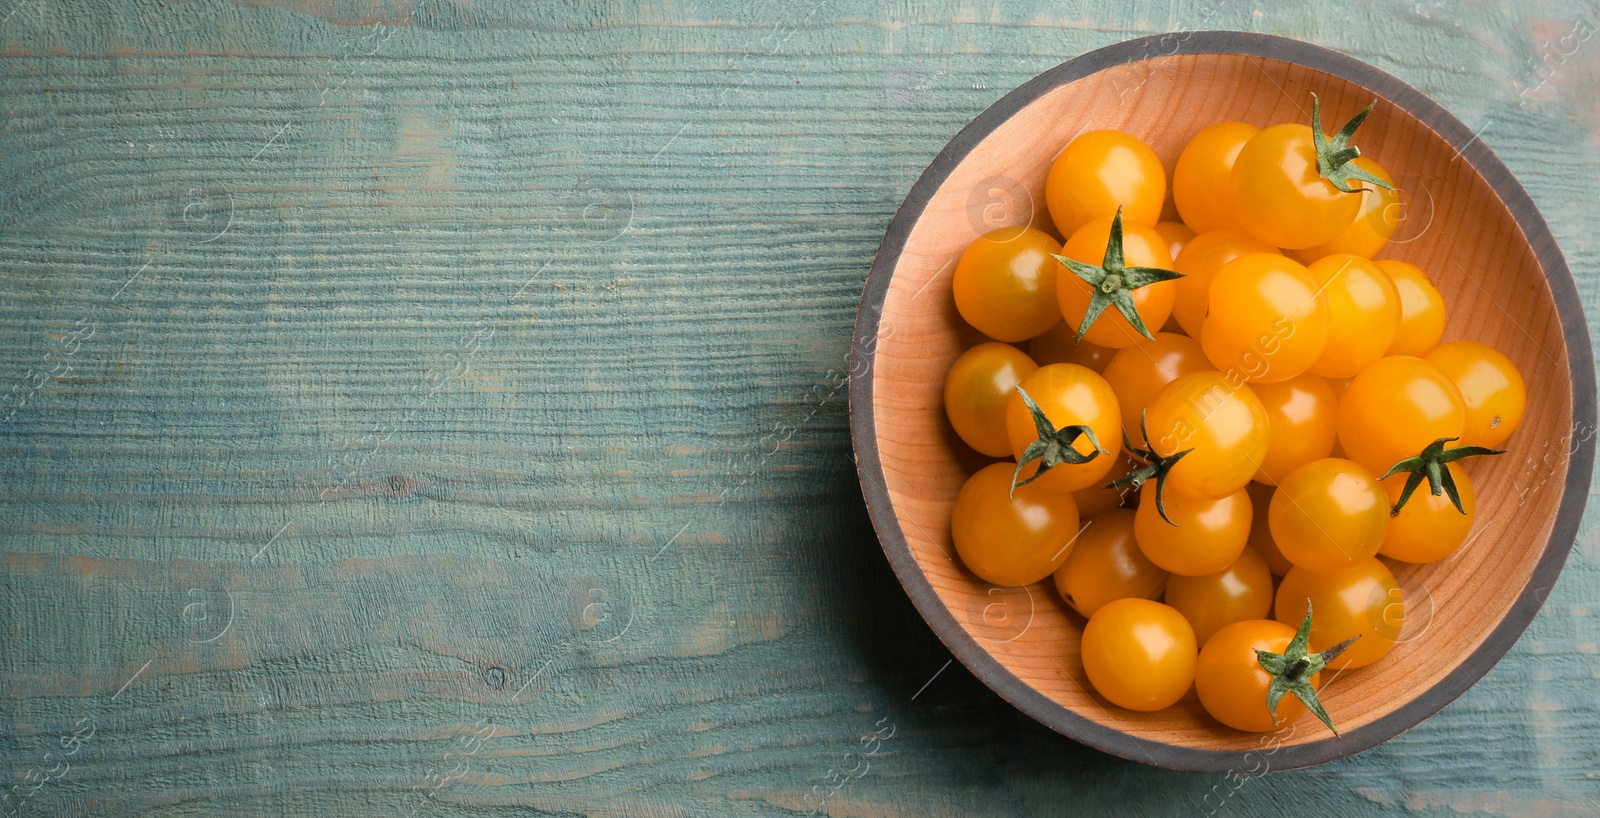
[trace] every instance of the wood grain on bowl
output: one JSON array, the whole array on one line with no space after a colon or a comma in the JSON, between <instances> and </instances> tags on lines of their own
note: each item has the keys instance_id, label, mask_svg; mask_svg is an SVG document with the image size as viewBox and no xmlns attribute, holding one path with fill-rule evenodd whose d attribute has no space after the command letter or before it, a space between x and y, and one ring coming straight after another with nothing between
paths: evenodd
<instances>
[{"instance_id":1,"label":"wood grain on bowl","mask_svg":"<svg viewBox=\"0 0 1600 818\"><path fill-rule=\"evenodd\" d=\"M1402 641L1383 662L1332 678L1322 698L1343 732L1336 738L1308 716L1276 736L1270 767L1278 769L1321 763L1370 747L1414 725L1459 695L1500 659L1536 613L1571 548L1591 475L1595 413L1594 362L1574 283L1550 232L1523 188L1471 130L1415 89L1364 63L1309 44L1262 35L1197 31L1168 55L1154 39L1128 42L1080 57L1041 75L997 102L957 135L917 182L891 224L868 279L856 330L851 419L863 489L885 552L918 609L957 656L995 691L1041 722L1073 738L1129 759L1175 768L1214 771L1249 768L1244 753L1262 748L1261 737L1224 728L1204 713L1193 693L1168 711L1144 714L1115 708L1087 688L1077 646L1083 623L1044 582L1026 589L995 589L966 571L955 556L948 534L951 504L976 460L949 435L940 397L945 370L975 338L956 313L948 280L958 255L977 234L1001 225L1025 223L1052 231L1043 203L1043 182L1055 154L1077 134L1102 127L1128 131L1149 143L1169 169L1187 140L1208 124L1233 118L1262 126L1284 121L1309 122L1311 94L1321 97L1325 123L1341 123L1376 98L1377 106L1355 141L1395 176L1408 202L1396 239L1379 255L1415 263L1433 277L1450 307L1445 340L1468 338L1493 345L1511 358L1527 379L1529 408L1505 455L1468 466L1483 501L1470 542L1449 559L1424 566L1396 566L1407 602Z\"/></svg>"}]
</instances>

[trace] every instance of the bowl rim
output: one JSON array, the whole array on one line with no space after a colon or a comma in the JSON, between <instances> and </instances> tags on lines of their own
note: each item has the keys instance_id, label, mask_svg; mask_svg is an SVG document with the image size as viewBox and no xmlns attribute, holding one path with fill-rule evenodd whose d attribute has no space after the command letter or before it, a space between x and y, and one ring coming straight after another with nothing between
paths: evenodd
<instances>
[{"instance_id":1,"label":"bowl rim","mask_svg":"<svg viewBox=\"0 0 1600 818\"><path fill-rule=\"evenodd\" d=\"M1587 324L1574 279L1550 229L1525 188L1474 131L1432 99L1399 78L1346 54L1299 40L1265 34L1225 31L1191 31L1132 39L1087 52L1039 74L986 108L948 143L916 181L891 220L868 274L854 327L850 366L850 426L860 484L872 524L891 567L920 614L958 660L1004 700L1056 732L1117 757L1161 767L1196 772L1264 771L1256 763L1246 767L1247 754L1271 755L1269 769L1293 769L1324 763L1368 749L1422 722L1466 691L1507 653L1546 600L1573 546L1590 487L1595 447L1596 414L1594 361ZM1355 730L1297 745L1284 745L1271 752L1200 749L1148 740L1095 722L1045 697L1001 665L960 623L940 599L912 553L891 503L876 437L874 386L876 339L890 281L911 231L938 189L972 149L1016 112L1058 87L1119 65L1183 54L1220 54L1254 56L1308 67L1358 85L1402 109L1441 136L1491 185L1523 232L1549 284L1565 340L1571 381L1573 430L1586 430L1571 451L1566 479L1552 532L1528 581L1506 615L1481 644L1444 678L1390 714Z\"/></svg>"}]
</instances>

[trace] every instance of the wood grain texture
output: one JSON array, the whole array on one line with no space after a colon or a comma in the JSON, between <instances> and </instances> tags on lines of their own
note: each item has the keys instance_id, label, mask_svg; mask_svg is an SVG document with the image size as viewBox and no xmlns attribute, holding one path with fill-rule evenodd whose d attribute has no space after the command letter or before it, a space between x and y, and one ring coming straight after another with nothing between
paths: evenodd
<instances>
[{"instance_id":1,"label":"wood grain texture","mask_svg":"<svg viewBox=\"0 0 1600 818\"><path fill-rule=\"evenodd\" d=\"M867 267L898 202L952 134L1007 91L1068 57L1133 36L1192 28L1233 28L1295 36L1351 53L1416 85L1475 127L1531 191L1561 242L1590 310L1599 305L1600 45L1592 6L1547 0L1526 4L1152 2L743 6L738 4L265 3L27 0L0 7L0 577L0 771L6 789L52 770L80 718L97 731L21 809L28 815L804 815L825 789L829 814L862 816L1271 814L1289 798L1329 815L1590 815L1597 809L1600 571L1593 527L1512 657L1436 718L1356 759L1283 775L1185 775L1134 765L1065 740L1023 716L950 661L884 564L855 484L843 387L851 324Z\"/></svg>"},{"instance_id":2,"label":"wood grain texture","mask_svg":"<svg viewBox=\"0 0 1600 818\"><path fill-rule=\"evenodd\" d=\"M1337 54L1281 38L1203 33L1182 41L1147 38L1104 49L1045 73L987 110L955 138L907 196L874 261L856 329L852 425L866 500L891 563L918 608L960 659L998 693L1060 732L1122 757L1166 767L1218 773L1265 766L1293 768L1340 759L1401 733L1454 698L1498 660L1544 600L1572 544L1592 471L1593 447L1585 435L1559 457L1543 458L1545 441L1596 428L1593 356L1581 311L1560 307L1575 285L1527 197L1464 124L1450 120L1413 90ZM954 554L949 525L957 494L974 470L970 448L953 443L942 400L945 372L974 339L958 314L948 274L972 240L1000 226L1051 227L1043 206L1045 178L1062 146L1086 131L1112 129L1136 135L1170 167L1196 132L1217 121L1245 121L1260 127L1301 119L1314 93L1332 121L1342 121L1378 99L1361 138L1365 151L1391 168L1410 216L1383 255L1426 268L1447 300L1455 329L1445 340L1469 337L1504 351L1525 375L1530 410L1502 458L1473 465L1470 475L1486 496L1506 498L1479 516L1467 546L1435 564L1395 566L1406 606L1398 643L1382 663L1342 674L1322 692L1343 731L1340 737L1298 724L1266 737L1222 727L1207 715L1192 691L1172 708L1145 714L1114 707L1087 686L1079 646L1084 625L1045 581L1021 588L996 587L968 571Z\"/></svg>"}]
</instances>

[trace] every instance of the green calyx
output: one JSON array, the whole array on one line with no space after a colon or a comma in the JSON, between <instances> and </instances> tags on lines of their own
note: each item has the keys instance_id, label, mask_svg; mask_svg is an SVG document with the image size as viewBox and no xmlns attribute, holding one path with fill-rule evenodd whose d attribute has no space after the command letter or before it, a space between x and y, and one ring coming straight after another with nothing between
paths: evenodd
<instances>
[{"instance_id":1,"label":"green calyx","mask_svg":"<svg viewBox=\"0 0 1600 818\"><path fill-rule=\"evenodd\" d=\"M1318 698L1309 678L1322 670L1359 638L1359 634L1318 653L1308 652L1309 636L1312 625L1312 608L1308 601L1307 614L1283 654L1277 654L1261 650L1256 651L1258 663L1273 677L1267 693L1266 705L1276 724L1276 707L1285 694L1292 693L1337 736L1338 731Z\"/></svg>"},{"instance_id":2,"label":"green calyx","mask_svg":"<svg viewBox=\"0 0 1600 818\"><path fill-rule=\"evenodd\" d=\"M1468 457L1503 454L1504 450L1496 450L1478 446L1462 446L1445 450L1445 444L1458 438L1451 437L1437 439L1424 448L1418 456L1398 461L1378 479L1382 480L1397 473L1410 472L1398 500L1391 509L1391 516L1397 516L1422 481L1427 478L1432 496L1447 495L1459 513L1466 514L1456 483L1446 464Z\"/></svg>"},{"instance_id":3,"label":"green calyx","mask_svg":"<svg viewBox=\"0 0 1600 818\"><path fill-rule=\"evenodd\" d=\"M1155 268L1125 266L1124 256L1124 235L1120 206L1113 220L1104 258L1100 265L1089 264L1059 255L1054 255L1055 259L1093 288L1091 300L1078 328L1076 339L1081 341L1085 333L1109 306L1114 306L1142 336L1148 339L1154 337L1138 313L1131 295L1132 291L1150 284L1182 277L1181 273Z\"/></svg>"},{"instance_id":4,"label":"green calyx","mask_svg":"<svg viewBox=\"0 0 1600 818\"><path fill-rule=\"evenodd\" d=\"M1130 454L1146 464L1107 484L1104 488L1110 489L1127 485L1137 489L1152 478L1156 480L1155 500L1158 513L1165 522L1175 527L1180 527L1168 517L1164 507L1164 486L1167 475L1176 463L1195 449L1190 448L1165 457L1156 452L1151 445L1146 425L1146 413L1142 411L1140 423L1142 435L1149 449L1133 447L1124 428L1123 433L1124 447Z\"/></svg>"},{"instance_id":5,"label":"green calyx","mask_svg":"<svg viewBox=\"0 0 1600 818\"><path fill-rule=\"evenodd\" d=\"M1313 93L1312 133L1319 174L1341 192L1360 193L1362 188L1350 186L1351 179L1368 183L1392 191L1392 186L1377 176L1354 164L1353 160L1361 155L1360 148L1349 143L1357 129L1374 108L1376 100L1350 120L1331 138L1323 133L1320 116L1320 99Z\"/></svg>"},{"instance_id":6,"label":"green calyx","mask_svg":"<svg viewBox=\"0 0 1600 818\"><path fill-rule=\"evenodd\" d=\"M1032 397L1020 385L1015 389L1020 394L1036 425L1039 437L1025 448L1016 466L1009 496L1014 496L1015 489L1041 477L1050 469L1061 464L1081 464L1089 462L1101 454L1106 454L1098 442L1093 430L1087 425L1069 425L1056 429ZM1025 480L1017 481L1021 471L1025 465L1036 460L1041 461L1037 472ZM1086 454L1077 450L1074 445L1079 437L1087 437L1094 450Z\"/></svg>"}]
</instances>

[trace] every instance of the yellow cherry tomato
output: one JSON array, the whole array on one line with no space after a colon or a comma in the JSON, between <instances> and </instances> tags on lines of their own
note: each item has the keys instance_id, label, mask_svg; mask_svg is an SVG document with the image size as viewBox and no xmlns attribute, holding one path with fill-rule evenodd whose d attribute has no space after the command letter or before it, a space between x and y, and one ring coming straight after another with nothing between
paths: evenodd
<instances>
[{"instance_id":1,"label":"yellow cherry tomato","mask_svg":"<svg viewBox=\"0 0 1600 818\"><path fill-rule=\"evenodd\" d=\"M1280 577L1286 574L1293 566L1278 547L1271 534L1269 517L1271 498L1275 492L1275 486L1252 481L1247 488L1251 499L1253 514L1253 518L1247 547L1257 552L1266 562L1272 574Z\"/></svg>"},{"instance_id":2,"label":"yellow cherry tomato","mask_svg":"<svg viewBox=\"0 0 1600 818\"><path fill-rule=\"evenodd\" d=\"M1351 254L1335 254L1321 258L1307 268L1317 282L1328 304L1329 315L1328 340L1322 354L1309 369L1316 374L1333 378L1351 377L1385 354L1398 330L1401 319L1401 300L1392 280L1379 266L1369 260Z\"/></svg>"},{"instance_id":3,"label":"yellow cherry tomato","mask_svg":"<svg viewBox=\"0 0 1600 818\"><path fill-rule=\"evenodd\" d=\"M1125 454L1116 456L1114 464L1105 476L1102 483L1073 492L1074 499L1078 506L1081 516L1087 519L1119 507L1136 498L1135 490L1128 486L1121 486L1114 488L1106 488L1105 484L1115 481L1134 469L1137 465Z\"/></svg>"},{"instance_id":4,"label":"yellow cherry tomato","mask_svg":"<svg viewBox=\"0 0 1600 818\"><path fill-rule=\"evenodd\" d=\"M1390 356L1377 360L1353 378L1339 401L1337 419L1339 442L1349 457L1376 475L1382 475L1399 461L1416 456L1437 438L1461 438L1466 422L1466 408L1459 390L1447 375L1425 359L1406 356Z\"/></svg>"},{"instance_id":5,"label":"yellow cherry tomato","mask_svg":"<svg viewBox=\"0 0 1600 818\"><path fill-rule=\"evenodd\" d=\"M1443 297L1423 271L1411 264L1389 259L1382 259L1374 262L1390 275L1401 301L1401 318L1399 327L1386 355L1422 356L1438 343L1444 331L1447 313Z\"/></svg>"},{"instance_id":6,"label":"yellow cherry tomato","mask_svg":"<svg viewBox=\"0 0 1600 818\"><path fill-rule=\"evenodd\" d=\"M1125 216L1123 226L1125 265L1169 270L1173 267L1165 239L1151 227L1129 222ZM1176 279L1153 283L1130 291L1132 299L1141 319L1152 334L1164 324L1171 312L1176 294ZM1098 265L1103 262L1113 220L1106 218L1092 220L1073 233L1062 248L1061 255L1086 263ZM1085 316L1093 294L1091 286L1064 265L1058 265L1057 295L1061 314L1075 332ZM1146 340L1118 310L1108 307L1084 334L1083 340L1100 346L1121 349Z\"/></svg>"},{"instance_id":7,"label":"yellow cherry tomato","mask_svg":"<svg viewBox=\"0 0 1600 818\"><path fill-rule=\"evenodd\" d=\"M1306 268L1292 260L1277 254L1247 254L1228 263L1213 278L1210 291L1210 311L1202 326L1200 339L1209 359L1219 369L1245 381L1261 383L1283 381L1307 371L1319 358L1327 345L1331 322L1327 300L1319 291L1319 283Z\"/></svg>"},{"instance_id":8,"label":"yellow cherry tomato","mask_svg":"<svg viewBox=\"0 0 1600 818\"><path fill-rule=\"evenodd\" d=\"M1056 587L1068 605L1084 616L1091 616L1106 604L1122 598L1159 599L1168 581L1168 573L1149 561L1137 547L1134 536L1134 512L1127 509L1114 509L1087 519L1065 562L1056 572L1054 578Z\"/></svg>"},{"instance_id":9,"label":"yellow cherry tomato","mask_svg":"<svg viewBox=\"0 0 1600 818\"><path fill-rule=\"evenodd\" d=\"M1327 457L1331 454L1336 437L1336 419L1337 397L1325 379L1308 372L1282 382L1253 384L1249 387L1260 400L1268 416L1270 433L1267 454L1254 478L1258 482L1274 485L1283 477L1304 464Z\"/></svg>"},{"instance_id":10,"label":"yellow cherry tomato","mask_svg":"<svg viewBox=\"0 0 1600 818\"><path fill-rule=\"evenodd\" d=\"M1223 229L1243 230L1232 203L1231 176L1236 158L1246 143L1261 131L1248 123L1234 121L1217 123L1204 128L1187 143L1175 164L1172 181L1173 199L1181 219L1197 233Z\"/></svg>"},{"instance_id":11,"label":"yellow cherry tomato","mask_svg":"<svg viewBox=\"0 0 1600 818\"><path fill-rule=\"evenodd\" d=\"M1079 516L1072 496L1030 485L1018 487L1011 495L1012 464L994 463L978 471L962 486L953 508L951 527L953 543L964 565L983 580L1001 586L1024 586L1051 575L1066 560L1069 542L1079 529Z\"/></svg>"},{"instance_id":12,"label":"yellow cherry tomato","mask_svg":"<svg viewBox=\"0 0 1600 818\"><path fill-rule=\"evenodd\" d=\"M1229 727L1250 732L1268 732L1294 722L1306 711L1304 706L1293 693L1282 697L1273 713L1265 706L1273 677L1259 663L1257 651L1284 654L1297 629L1273 620L1253 619L1233 623L1215 633L1204 645L1197 660L1195 675L1195 687L1202 706L1216 719ZM1313 689L1320 688L1320 673L1311 675L1308 680Z\"/></svg>"},{"instance_id":13,"label":"yellow cherry tomato","mask_svg":"<svg viewBox=\"0 0 1600 818\"><path fill-rule=\"evenodd\" d=\"M1140 428L1141 415L1167 385L1185 375L1213 369L1197 341L1182 335L1160 332L1151 340L1120 350L1102 373L1117 396L1121 410L1123 426L1131 442L1141 448L1147 448Z\"/></svg>"},{"instance_id":14,"label":"yellow cherry tomato","mask_svg":"<svg viewBox=\"0 0 1600 818\"><path fill-rule=\"evenodd\" d=\"M1100 374L1076 364L1055 364L1041 367L1022 381L1020 387L1030 395L1056 429L1071 425L1084 425L1092 429L1103 453L1085 463L1056 465L1031 484L1061 492L1073 492L1103 483L1121 451L1120 409L1113 391ZM1035 422L1020 394L1014 391L1006 406L1006 428L1013 456L1020 459L1026 447L1040 437ZM1080 436L1073 445L1084 456L1095 450L1087 436ZM1027 479L1037 472L1039 461L1034 461L1023 468L1020 479Z\"/></svg>"},{"instance_id":15,"label":"yellow cherry tomato","mask_svg":"<svg viewBox=\"0 0 1600 818\"><path fill-rule=\"evenodd\" d=\"M1061 363L1071 363L1080 365L1098 372L1103 371L1117 350L1075 340L1075 330L1064 321L1060 321L1048 331L1030 340L1027 352L1039 366Z\"/></svg>"},{"instance_id":16,"label":"yellow cherry tomato","mask_svg":"<svg viewBox=\"0 0 1600 818\"><path fill-rule=\"evenodd\" d=\"M1274 493L1269 510L1269 524L1272 536L1285 557L1297 566L1313 571L1330 572L1346 569L1376 555L1384 540L1389 521L1389 504L1386 494L1371 472L1353 461L1336 458L1326 458L1306 464L1287 475Z\"/></svg>"},{"instance_id":17,"label":"yellow cherry tomato","mask_svg":"<svg viewBox=\"0 0 1600 818\"><path fill-rule=\"evenodd\" d=\"M1245 144L1236 157L1230 179L1233 205L1242 226L1256 238L1280 248L1299 249L1312 247L1332 240L1350 226L1361 208L1361 194L1340 191L1319 174L1310 126L1286 122L1263 129Z\"/></svg>"},{"instance_id":18,"label":"yellow cherry tomato","mask_svg":"<svg viewBox=\"0 0 1600 818\"><path fill-rule=\"evenodd\" d=\"M1181 222L1171 221L1162 221L1155 224L1155 229L1162 237L1166 239L1169 256L1175 260L1187 242L1196 237L1196 233L1185 224Z\"/></svg>"},{"instance_id":19,"label":"yellow cherry tomato","mask_svg":"<svg viewBox=\"0 0 1600 818\"><path fill-rule=\"evenodd\" d=\"M1237 230L1218 230L1200 234L1185 245L1184 250L1174 257L1174 271L1182 273L1185 278L1178 279L1173 314L1185 332L1192 337L1199 338L1204 320L1209 311L1211 282L1221 268L1239 257L1255 253L1277 253L1276 249Z\"/></svg>"},{"instance_id":20,"label":"yellow cherry tomato","mask_svg":"<svg viewBox=\"0 0 1600 818\"><path fill-rule=\"evenodd\" d=\"M1475 517L1475 492L1470 479L1457 463L1447 463L1447 467L1455 482L1465 513L1457 510L1446 494L1432 495L1426 480L1417 488L1397 515L1390 518L1388 529L1379 552L1382 556L1407 563L1425 563L1445 558L1462 545L1470 534ZM1391 506L1398 501L1409 474L1397 474L1380 481Z\"/></svg>"},{"instance_id":21,"label":"yellow cherry tomato","mask_svg":"<svg viewBox=\"0 0 1600 818\"><path fill-rule=\"evenodd\" d=\"M955 301L958 311L966 322L992 339L1009 342L1021 342L1045 332L1060 320L1057 291L1059 263L1051 256L1060 252L1060 247L1050 235L1030 227L1003 227L980 236L964 251L956 266L953 282Z\"/></svg>"},{"instance_id":22,"label":"yellow cherry tomato","mask_svg":"<svg viewBox=\"0 0 1600 818\"><path fill-rule=\"evenodd\" d=\"M1193 629L1179 612L1166 605L1146 599L1127 598L1105 604L1089 620L1081 639L1082 659L1087 676L1097 692L1116 705L1132 710L1147 712L1161 710L1177 702L1192 686L1198 651Z\"/></svg>"},{"instance_id":23,"label":"yellow cherry tomato","mask_svg":"<svg viewBox=\"0 0 1600 818\"><path fill-rule=\"evenodd\" d=\"M1507 440L1520 423L1526 406L1526 387L1518 369L1507 357L1492 347L1471 341L1456 341L1434 347L1423 357L1450 378L1461 394L1466 410L1466 420L1461 439L1449 446L1473 445L1497 448Z\"/></svg>"},{"instance_id":24,"label":"yellow cherry tomato","mask_svg":"<svg viewBox=\"0 0 1600 818\"><path fill-rule=\"evenodd\" d=\"M1230 495L1247 485L1266 456L1270 433L1268 416L1259 399L1246 387L1228 380L1222 373L1211 371L1186 375L1168 385L1151 405L1146 418L1153 450L1164 457L1183 451L1193 449L1173 466L1167 476L1165 490L1196 498L1216 498Z\"/></svg>"},{"instance_id":25,"label":"yellow cherry tomato","mask_svg":"<svg viewBox=\"0 0 1600 818\"><path fill-rule=\"evenodd\" d=\"M1220 571L1200 576L1172 575L1168 581L1164 599L1167 604L1182 613L1195 630L1197 642L1203 646L1216 633L1227 626L1241 621L1265 619L1271 615L1274 591L1272 575L1264 558L1253 550L1246 547L1235 561Z\"/></svg>"},{"instance_id":26,"label":"yellow cherry tomato","mask_svg":"<svg viewBox=\"0 0 1600 818\"><path fill-rule=\"evenodd\" d=\"M1046 180L1046 200L1050 216L1063 236L1070 236L1090 220L1113 217L1121 207L1125 224L1134 222L1152 228L1159 219L1166 192L1166 174L1156 154L1136 137L1118 131L1100 130L1080 134L1055 158Z\"/></svg>"},{"instance_id":27,"label":"yellow cherry tomato","mask_svg":"<svg viewBox=\"0 0 1600 818\"><path fill-rule=\"evenodd\" d=\"M1313 247L1294 251L1294 255L1302 261L1309 264L1325 256L1336 254L1351 254L1370 259L1388 243L1403 216L1399 194L1393 189L1393 178L1377 162L1366 156L1355 158L1353 164L1370 172L1391 185L1391 190L1360 180L1352 180L1352 184L1361 188L1359 210L1354 220L1346 230L1327 242Z\"/></svg>"},{"instance_id":28,"label":"yellow cherry tomato","mask_svg":"<svg viewBox=\"0 0 1600 818\"><path fill-rule=\"evenodd\" d=\"M1135 519L1135 535L1141 551L1156 565L1174 575L1201 576L1223 570L1238 559L1246 544L1252 519L1252 511L1248 494L1243 488L1219 499L1195 499L1173 492L1165 493L1163 500L1169 522L1160 516L1155 497L1156 481L1149 481L1140 489L1140 500Z\"/></svg>"},{"instance_id":29,"label":"yellow cherry tomato","mask_svg":"<svg viewBox=\"0 0 1600 818\"><path fill-rule=\"evenodd\" d=\"M1275 619L1296 628L1304 618L1309 601L1314 612L1310 640L1311 651L1320 652L1356 635L1361 636L1347 650L1326 665L1331 669L1354 668L1368 665L1386 656L1399 638L1405 615L1403 594L1391 571L1377 559L1371 558L1339 572L1318 572L1297 566L1284 577L1275 596Z\"/></svg>"},{"instance_id":30,"label":"yellow cherry tomato","mask_svg":"<svg viewBox=\"0 0 1600 818\"><path fill-rule=\"evenodd\" d=\"M947 375L944 388L944 404L947 416L960 438L974 449L990 457L1009 457L1012 452L1005 425L1005 407L1020 382L1038 368L1031 358L1014 347L991 341L969 349L958 358Z\"/></svg>"}]
</instances>

